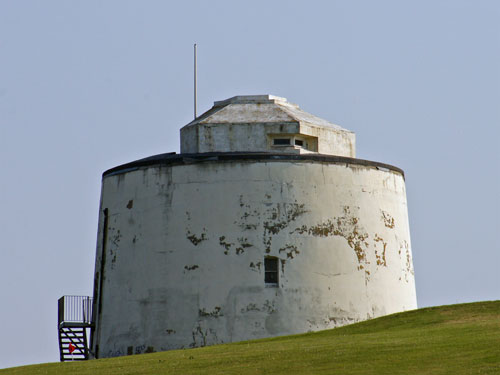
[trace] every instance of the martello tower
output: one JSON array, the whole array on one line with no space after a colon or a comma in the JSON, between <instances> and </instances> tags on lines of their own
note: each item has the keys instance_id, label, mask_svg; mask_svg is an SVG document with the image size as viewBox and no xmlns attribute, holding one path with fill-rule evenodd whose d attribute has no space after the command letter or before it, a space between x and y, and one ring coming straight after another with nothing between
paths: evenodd
<instances>
[{"instance_id":1,"label":"martello tower","mask_svg":"<svg viewBox=\"0 0 500 375\"><path fill-rule=\"evenodd\" d=\"M417 308L403 170L389 165L355 158L355 134L306 112L285 99L268 95L235 97L215 103L212 108L181 129L181 152L156 155L111 169L103 174L95 273L93 329L90 349L98 358L198 346L326 329L386 314Z\"/></svg>"}]
</instances>

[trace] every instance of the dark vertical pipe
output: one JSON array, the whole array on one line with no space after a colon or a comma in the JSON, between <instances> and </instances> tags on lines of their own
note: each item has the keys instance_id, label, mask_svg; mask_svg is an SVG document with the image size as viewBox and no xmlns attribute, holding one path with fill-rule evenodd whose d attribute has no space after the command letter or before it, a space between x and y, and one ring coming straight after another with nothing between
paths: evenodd
<instances>
[{"instance_id":1,"label":"dark vertical pipe","mask_svg":"<svg viewBox=\"0 0 500 375\"><path fill-rule=\"evenodd\" d=\"M102 249L100 267L100 274L98 296L98 303L97 308L98 318L99 324L101 321L102 309L102 305L103 287L105 267L106 257L107 244L108 230L109 212L107 208L103 209L104 217L103 228ZM98 345L96 345L95 357L99 359ZM100 329L97 331L100 332Z\"/></svg>"}]
</instances>

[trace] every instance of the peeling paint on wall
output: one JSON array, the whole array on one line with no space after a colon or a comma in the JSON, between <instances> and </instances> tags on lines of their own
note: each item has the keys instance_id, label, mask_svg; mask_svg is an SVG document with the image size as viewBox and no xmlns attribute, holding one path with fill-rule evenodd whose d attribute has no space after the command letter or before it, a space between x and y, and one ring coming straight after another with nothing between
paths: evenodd
<instances>
[{"instance_id":1,"label":"peeling paint on wall","mask_svg":"<svg viewBox=\"0 0 500 375\"><path fill-rule=\"evenodd\" d=\"M287 259L292 259L301 252L298 250L296 245L292 245L288 244L284 247L279 249L278 252L280 253L284 252L286 255Z\"/></svg>"},{"instance_id":2,"label":"peeling paint on wall","mask_svg":"<svg viewBox=\"0 0 500 375\"><path fill-rule=\"evenodd\" d=\"M276 235L307 212L305 208L305 204L291 203L272 203L268 209L264 212L263 225L263 243L265 247L265 252L270 253L271 251L273 236Z\"/></svg>"},{"instance_id":3,"label":"peeling paint on wall","mask_svg":"<svg viewBox=\"0 0 500 375\"><path fill-rule=\"evenodd\" d=\"M258 262L251 262L249 266L253 271L257 271L260 272L262 264L262 262L260 261Z\"/></svg>"},{"instance_id":4,"label":"peeling paint on wall","mask_svg":"<svg viewBox=\"0 0 500 375\"><path fill-rule=\"evenodd\" d=\"M189 346L189 347L193 348L198 347L203 347L209 344L220 344L225 342L219 339L216 332L213 328L209 328L203 327L203 322L199 321L192 331L192 341Z\"/></svg>"},{"instance_id":5,"label":"peeling paint on wall","mask_svg":"<svg viewBox=\"0 0 500 375\"><path fill-rule=\"evenodd\" d=\"M381 210L382 215L382 219L384 223L384 225L388 228L394 228L395 224L394 219L388 212Z\"/></svg>"},{"instance_id":6,"label":"peeling paint on wall","mask_svg":"<svg viewBox=\"0 0 500 375\"><path fill-rule=\"evenodd\" d=\"M359 218L350 211L358 211L360 207L355 207L343 206L344 216L335 217L313 226L304 225L290 233L291 234L294 232L301 234L306 234L317 237L339 236L345 239L350 247L354 250L358 261L358 270L365 269L366 278L369 278L370 272L364 268L369 262L367 258L367 249L369 245L367 241L369 235L359 223Z\"/></svg>"},{"instance_id":7,"label":"peeling paint on wall","mask_svg":"<svg viewBox=\"0 0 500 375\"><path fill-rule=\"evenodd\" d=\"M237 240L237 244L229 242L226 241L226 237L224 236L220 236L219 239L219 245L223 247L225 249L224 252L225 255L228 255L233 248L236 254L237 255L242 254L245 250L245 249L254 246L250 243L248 243L248 239L244 237L239 237Z\"/></svg>"},{"instance_id":8,"label":"peeling paint on wall","mask_svg":"<svg viewBox=\"0 0 500 375\"><path fill-rule=\"evenodd\" d=\"M403 267L402 271L403 275L404 278L407 283L411 280L413 280L414 274L413 265L409 243L405 240L404 240L400 243L400 247L398 253L403 263Z\"/></svg>"},{"instance_id":9,"label":"peeling paint on wall","mask_svg":"<svg viewBox=\"0 0 500 375\"><path fill-rule=\"evenodd\" d=\"M387 267L386 254L387 242L384 242L384 239L378 236L378 234L375 234L374 239L375 243L376 243L381 243L383 247L382 251L377 251L376 244L375 244L374 249L375 247L375 254L377 261L376 261L378 266L379 265Z\"/></svg>"},{"instance_id":10,"label":"peeling paint on wall","mask_svg":"<svg viewBox=\"0 0 500 375\"><path fill-rule=\"evenodd\" d=\"M187 230L186 235L186 237L192 244L196 246L200 243L207 240L208 239L206 235L205 230L205 228L203 228L204 233L203 231L201 234L202 235L196 235Z\"/></svg>"},{"instance_id":11,"label":"peeling paint on wall","mask_svg":"<svg viewBox=\"0 0 500 375\"><path fill-rule=\"evenodd\" d=\"M228 162L211 162L149 167L128 173L117 191L115 176L105 177L103 188L103 207L113 207L113 215L109 217L106 272L99 346L103 357L131 353L192 347L330 328L414 306L414 282L403 189L386 192L382 188L382 177L396 172L316 162ZM264 261L267 255L278 259L279 286L266 287ZM392 179L405 184L400 174ZM361 186L370 192L369 196L361 191ZM103 246L98 242L99 259ZM131 195L134 202L127 208Z\"/></svg>"},{"instance_id":12,"label":"peeling paint on wall","mask_svg":"<svg viewBox=\"0 0 500 375\"><path fill-rule=\"evenodd\" d=\"M210 317L217 318L223 316L224 316L222 312L222 308L218 306L217 306L211 311L206 312L205 308L201 309L199 309L199 311L198 315L201 317Z\"/></svg>"},{"instance_id":13,"label":"peeling paint on wall","mask_svg":"<svg viewBox=\"0 0 500 375\"><path fill-rule=\"evenodd\" d=\"M268 209L266 213L268 216L268 220L263 222L264 230L270 234L278 234L281 230L285 228L292 222L302 215L307 212L304 207L304 204L290 203L275 203L272 208Z\"/></svg>"}]
</instances>

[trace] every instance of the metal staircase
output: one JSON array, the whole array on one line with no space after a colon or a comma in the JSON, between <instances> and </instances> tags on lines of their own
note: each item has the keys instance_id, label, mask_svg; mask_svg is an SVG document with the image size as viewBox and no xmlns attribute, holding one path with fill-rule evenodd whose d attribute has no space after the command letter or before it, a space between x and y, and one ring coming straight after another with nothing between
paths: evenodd
<instances>
[{"instance_id":1,"label":"metal staircase","mask_svg":"<svg viewBox=\"0 0 500 375\"><path fill-rule=\"evenodd\" d=\"M94 326L93 323L93 298L85 296L63 296L58 301L58 322L60 361L83 360L88 360L91 353L88 347L87 330L92 330Z\"/></svg>"}]
</instances>

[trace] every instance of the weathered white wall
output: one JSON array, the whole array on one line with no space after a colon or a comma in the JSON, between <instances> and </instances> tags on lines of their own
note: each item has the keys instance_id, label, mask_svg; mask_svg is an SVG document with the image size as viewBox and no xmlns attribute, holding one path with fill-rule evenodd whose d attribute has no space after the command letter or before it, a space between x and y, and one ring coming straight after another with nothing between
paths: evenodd
<instances>
[{"instance_id":1,"label":"weathered white wall","mask_svg":"<svg viewBox=\"0 0 500 375\"><path fill-rule=\"evenodd\" d=\"M97 321L97 341L100 357L106 357L197 346L325 329L390 313L416 308L416 300L404 179L399 173L365 166L303 161L213 162L172 166L155 166L103 178L101 209L109 209L109 217L104 274L102 293L102 309ZM264 258L267 254L281 258L279 288L266 287L264 281ZM101 211L96 268L100 271L103 236L103 216Z\"/></svg>"},{"instance_id":2,"label":"weathered white wall","mask_svg":"<svg viewBox=\"0 0 500 375\"><path fill-rule=\"evenodd\" d=\"M290 135L303 135L316 137L318 144L318 153L326 155L333 155L351 157L355 157L355 133L330 128L292 123L274 124L264 123L242 124L199 124L195 126L186 127L181 130L181 153L231 152L278 152L282 151L288 153L309 153L311 152L300 148L286 147L272 147L269 141L271 136L279 134L283 136Z\"/></svg>"},{"instance_id":3,"label":"weathered white wall","mask_svg":"<svg viewBox=\"0 0 500 375\"><path fill-rule=\"evenodd\" d=\"M180 130L181 142L181 153L232 152L262 152L307 153L313 151L323 154L350 157L355 157L355 134L339 126L301 110L298 106L287 102L286 99L267 95L237 96L221 102L216 102L213 108L203 114ZM313 150L305 150L301 148L287 147L270 148L269 137L279 135L304 135L317 138L318 147Z\"/></svg>"},{"instance_id":4,"label":"weathered white wall","mask_svg":"<svg viewBox=\"0 0 500 375\"><path fill-rule=\"evenodd\" d=\"M355 139L355 135L354 133L341 130L332 129L327 127L320 127L312 125L301 124L300 129L300 133L318 138L318 153L326 155L333 155L351 157L356 157Z\"/></svg>"},{"instance_id":5,"label":"weathered white wall","mask_svg":"<svg viewBox=\"0 0 500 375\"><path fill-rule=\"evenodd\" d=\"M268 145L268 134L292 134L299 133L299 125L295 123L283 124L262 124L256 123L254 124L202 124L198 125L198 152L243 152L247 151L262 152L269 152L270 148Z\"/></svg>"}]
</instances>

